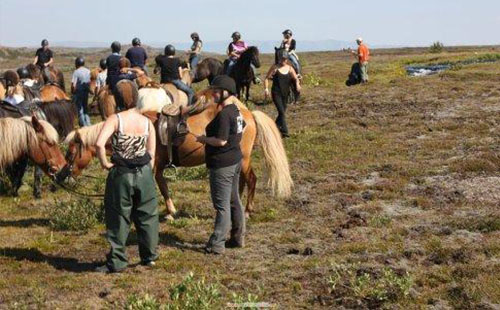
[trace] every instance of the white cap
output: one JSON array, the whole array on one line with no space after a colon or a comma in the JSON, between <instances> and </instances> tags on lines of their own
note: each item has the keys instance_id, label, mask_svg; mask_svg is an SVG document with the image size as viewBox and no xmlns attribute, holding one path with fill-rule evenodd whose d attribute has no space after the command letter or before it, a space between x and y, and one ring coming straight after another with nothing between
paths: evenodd
<instances>
[{"instance_id":1,"label":"white cap","mask_svg":"<svg viewBox=\"0 0 500 310\"><path fill-rule=\"evenodd\" d=\"M363 38L361 37L359 37L355 40L358 42L363 42Z\"/></svg>"}]
</instances>

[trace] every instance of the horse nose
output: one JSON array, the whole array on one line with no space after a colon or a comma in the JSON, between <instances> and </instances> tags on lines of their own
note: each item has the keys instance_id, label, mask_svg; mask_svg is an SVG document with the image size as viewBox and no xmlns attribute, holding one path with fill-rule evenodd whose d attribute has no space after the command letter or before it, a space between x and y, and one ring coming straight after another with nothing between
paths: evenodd
<instances>
[{"instance_id":1,"label":"horse nose","mask_svg":"<svg viewBox=\"0 0 500 310\"><path fill-rule=\"evenodd\" d=\"M67 164L59 171L55 173L55 179L56 183L60 184L62 183L70 176L71 172L71 167Z\"/></svg>"}]
</instances>

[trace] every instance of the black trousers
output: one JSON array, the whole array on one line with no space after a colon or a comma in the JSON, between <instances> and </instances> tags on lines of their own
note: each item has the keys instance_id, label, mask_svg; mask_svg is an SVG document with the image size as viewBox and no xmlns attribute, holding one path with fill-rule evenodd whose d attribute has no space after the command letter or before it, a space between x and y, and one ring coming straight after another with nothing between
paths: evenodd
<instances>
[{"instance_id":1,"label":"black trousers","mask_svg":"<svg viewBox=\"0 0 500 310\"><path fill-rule=\"evenodd\" d=\"M273 91L272 94L272 98L278 112L278 115L276 119L276 124L278 128L282 134L288 134L288 129L286 121L286 117L285 115L287 107L288 95L284 95L280 92Z\"/></svg>"}]
</instances>

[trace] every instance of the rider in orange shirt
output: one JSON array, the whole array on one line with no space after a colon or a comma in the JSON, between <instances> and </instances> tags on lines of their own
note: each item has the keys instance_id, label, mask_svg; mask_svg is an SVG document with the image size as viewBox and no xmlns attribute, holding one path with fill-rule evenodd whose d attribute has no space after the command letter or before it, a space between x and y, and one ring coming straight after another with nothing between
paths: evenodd
<instances>
[{"instance_id":1,"label":"rider in orange shirt","mask_svg":"<svg viewBox=\"0 0 500 310\"><path fill-rule=\"evenodd\" d=\"M368 64L370 56L370 53L368 47L364 44L363 43L363 39L359 37L356 41L359 47L358 48L357 52L353 51L352 50L353 55L357 56L358 58L359 64L360 66L362 83L367 83L368 81Z\"/></svg>"}]
</instances>

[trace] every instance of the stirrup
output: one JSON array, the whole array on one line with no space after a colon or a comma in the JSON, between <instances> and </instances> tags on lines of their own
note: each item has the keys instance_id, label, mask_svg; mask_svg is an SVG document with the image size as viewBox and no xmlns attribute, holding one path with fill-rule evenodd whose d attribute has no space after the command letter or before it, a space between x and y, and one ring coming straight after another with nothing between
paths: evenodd
<instances>
[{"instance_id":1,"label":"stirrup","mask_svg":"<svg viewBox=\"0 0 500 310\"><path fill-rule=\"evenodd\" d=\"M166 166L166 168L172 168L176 171L177 171L177 167L172 163L174 162L169 162Z\"/></svg>"}]
</instances>

